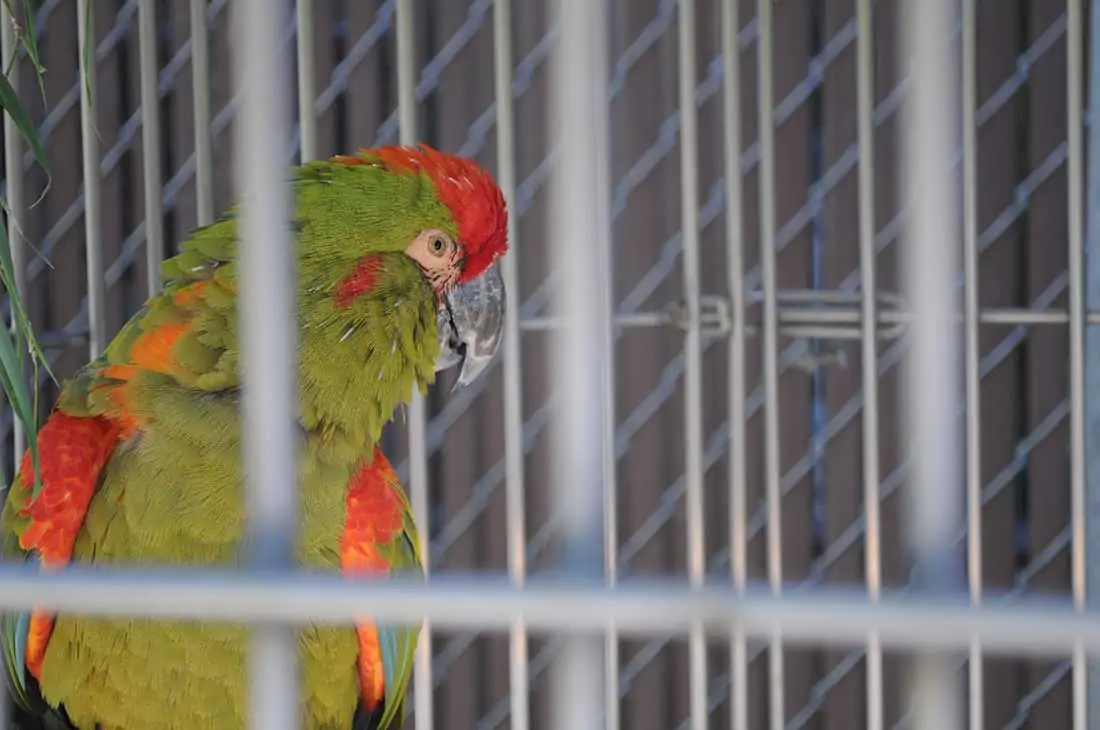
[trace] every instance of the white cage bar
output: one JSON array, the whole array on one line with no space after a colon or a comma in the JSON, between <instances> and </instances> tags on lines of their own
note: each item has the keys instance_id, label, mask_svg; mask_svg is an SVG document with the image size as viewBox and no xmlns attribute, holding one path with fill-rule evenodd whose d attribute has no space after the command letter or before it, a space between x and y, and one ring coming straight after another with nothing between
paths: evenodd
<instances>
[{"instance_id":1,"label":"white cage bar","mask_svg":"<svg viewBox=\"0 0 1100 730\"><path fill-rule=\"evenodd\" d=\"M248 521L246 527L252 565L258 571L285 570L295 562L298 515L297 361L296 272L290 232L291 199L282 159L270 151L284 149L290 137L288 120L289 102L285 81L291 71L281 50L281 26L289 5L269 0L248 0L234 4L231 24L238 55L234 57L235 81L241 100L235 131L235 187L240 205L240 295L241 369L250 376L243 384L242 423ZM299 725L298 637L288 624L268 623L254 627L249 658L249 725L255 728L292 729Z\"/></svg>"},{"instance_id":2,"label":"white cage bar","mask_svg":"<svg viewBox=\"0 0 1100 730\"><path fill-rule=\"evenodd\" d=\"M317 121L315 109L316 90L315 86L314 49L314 26L313 22L314 4L311 0L296 0L297 76L299 149L299 157L302 164L312 161L317 159Z\"/></svg>"},{"instance_id":3,"label":"white cage bar","mask_svg":"<svg viewBox=\"0 0 1100 730\"><path fill-rule=\"evenodd\" d=\"M969 724L984 725L982 658L1003 653L1070 658L1073 728L1097 727L1100 680L1086 672L1086 653L1100 651L1100 623L1087 589L1100 586L1100 531L1086 528L1086 509L1100 502L1098 468L1085 450L1094 425L1094 372L1100 365L1100 269L1097 265L1100 159L1095 122L1090 127L1089 189L1085 198L1084 0L1066 2L1067 130L1064 150L1027 179L1024 200L1063 161L1067 171L1069 238L1067 309L982 308L976 287L980 254L1016 214L1009 209L984 231L978 228L977 132L994 114L1000 91L980 106L978 95L976 2L937 0L912 4L901 35L941 50L961 41L961 74L948 53L935 51L903 84L915 102L911 118L928 120L909 135L914 182L925 191L910 214L878 226L875 219L875 129L900 105L901 91L875 104L873 1L858 0L850 40L855 44L858 135L851 158L859 179L859 284L807 301L777 289L777 257L798 232L777 220L776 129L788 119L806 85L776 103L775 0L756 0L756 20L741 29L741 0L721 0L722 57L697 79L695 0L665 0L657 19L678 23L680 185L684 348L676 376L684 378L685 477L669 488L686 498L688 580L640 581L619 574L641 543L619 534L614 363L617 328L670 326L674 315L617 303L611 289L611 222L618 214L608 162L608 105L617 92L606 74L607 4L565 0L557 39L514 63L510 0L475 1L462 28L475 33L477 13L493 15L495 105L480 133L496 124L497 178L508 203L511 252L501 263L509 301L503 357L504 460L507 576L434 574L429 586L401 581L367 586L285 573L295 525L291 397L293 338L282 159L266 153L290 141L285 43L297 28L298 148L302 162L318 157L318 116L348 84L349 67L337 68L325 90L316 90L314 2L297 0L294 24L266 0L190 1L195 150L187 175L195 176L198 223L213 220L213 140L237 110L237 186L246 205L242 220L243 352L255 379L247 395L249 496L260 517L249 528L264 539L258 575L70 570L47 577L0 565L0 610L44 606L93 613L259 621L253 672L253 724L294 728L297 692L292 625L306 621L349 621L367 609L383 621L425 621L416 660L415 725L420 730L447 726L433 711L432 628L508 632L511 728L531 726L528 687L536 679L528 632L583 633L554 664L557 686L574 693L559 726L620 728L619 636L689 637L689 728L702 730L712 710L705 641L708 635L730 638L731 728L748 730L749 669L762 652L748 650L749 638L766 643L770 683L765 714L772 730L788 727L783 650L795 644L855 647L848 668L866 654L867 727L883 729L883 648L969 655ZM981 509L1009 478L982 483L979 387L989 368L979 349L979 324L1068 327L1071 524L1063 541L1072 556L1072 596L1045 602L982 590ZM779 410L780 375L803 355L781 346L781 337L851 339L859 344L862 371L863 519L826 551L809 583L817 582L841 545L865 541L865 586L848 591L784 586L781 502L809 466L782 471ZM566 393L560 498L574 557L603 549L603 581L586 562L574 583L529 578L521 333L544 329L576 333L558 348ZM906 469L880 474L879 368L904 332L911 332L918 371L910 385L916 430L938 446L913 455L913 532L916 546L951 597L883 589L880 504L907 479ZM702 364L714 323L700 293L700 230L725 208L728 318L721 330L730 357L728 414L730 587L708 583L703 478L712 462L703 427ZM80 57L89 85L79 84L88 278L87 345L94 358L108 342L103 296L122 265L104 266L99 184L122 154L117 146L101 156L95 135L96 47L85 47L93 3L79 0ZM137 15L146 223L123 247L131 255L144 239L150 288L158 287L164 216L186 177L161 180L159 100L176 59L158 71L154 2L132 0ZM550 239L566 273L557 275L559 316L544 316L519 298L518 219L540 175L584 182L565 186ZM418 8L413 0L390 0L347 58L360 58L392 28L396 41L397 110L378 135L407 145L417 141L417 107L442 82L436 57L421 66L413 47ZM514 88L555 45L566 52L551 106L572 141L553 160L521 180L517 172ZM429 564L428 460L440 440L418 395L409 408L408 488ZM965 717L951 696L959 661L941 658L918 674L914 728L948 730ZM724 94L724 188L699 195L699 106L717 92ZM211 113L209 25L225 20L232 7L236 80L255 79L229 105ZM892 300L876 291L875 255L910 225L924 245L911 252L907 298ZM765 511L747 514L746 419L763 410ZM742 151L740 56L756 42L759 142ZM759 173L760 267L745 271L743 177L755 167ZM7 200L13 211L26 207L21 173L29 164L10 117L5 118ZM767 586L750 584L747 541L766 529ZM1100 69L1100 2L1092 1L1090 104L1095 118ZM746 338L762 338L763 387L745 394ZM950 75L961 83L961 145L951 138ZM18 279L29 267L13 225L8 227ZM949 563L965 539L968 591ZM77 206L46 235L54 242L80 218ZM485 386L477 384L448 404L458 412ZM961 240L945 210L962 201ZM5 22L2 53L11 57L16 40ZM760 326L750 326L748 309L762 304ZM961 161L959 196L947 181ZM598 266L576 265L596 247ZM825 172L822 199L839 176ZM955 469L964 442L968 468ZM812 218L812 200L794 219ZM1085 257L1085 211L1092 259ZM956 295L960 267L965 290Z\"/></svg>"},{"instance_id":4,"label":"white cage bar","mask_svg":"<svg viewBox=\"0 0 1100 730\"><path fill-rule=\"evenodd\" d=\"M553 173L549 237L555 270L560 272L555 303L564 323L554 339L554 385L562 392L562 413L554 432L556 510L563 515L562 574L579 581L602 572L605 564L601 557L607 528L602 515L605 498L601 486L606 473L605 410L612 401L604 392L607 355L612 336L611 311L607 306L610 271L609 111L606 102L608 5L587 0L558 0L562 35L570 41L558 46L551 70L551 115L555 138L563 142L560 165ZM608 646L589 633L567 636L552 675L552 727L556 730L596 730L607 722L605 661Z\"/></svg>"},{"instance_id":5,"label":"white cage bar","mask_svg":"<svg viewBox=\"0 0 1100 730\"><path fill-rule=\"evenodd\" d=\"M396 0L396 54L399 142L404 145L415 145L419 140L417 102L415 93L416 77L416 50L414 46L414 9L412 0ZM424 560L423 569L426 576L430 573L430 550L427 459L426 443L426 406L423 396L415 392L408 406L409 472L408 491L415 520L420 527L420 549ZM415 727L419 730L431 730L433 723L432 629L429 621L425 621L420 632L414 668Z\"/></svg>"},{"instance_id":6,"label":"white cage bar","mask_svg":"<svg viewBox=\"0 0 1100 730\"><path fill-rule=\"evenodd\" d=\"M93 38L94 22L92 4L87 0L77 0L75 11L78 16L78 48L80 56L79 68L84 80L80 85L81 135L86 255L86 274L88 293L88 341L89 359L96 359L106 346L105 292L100 193L99 147L96 129L96 65L93 52L88 48L88 41Z\"/></svg>"},{"instance_id":7,"label":"white cage bar","mask_svg":"<svg viewBox=\"0 0 1100 730\"><path fill-rule=\"evenodd\" d=\"M973 605L979 605L982 599L982 554L981 547L982 525L981 464L980 460L981 440L980 357L978 323L979 313L978 266L977 155L977 49L976 0L962 0L962 124L963 160L962 175L963 197L963 248L965 331L964 354L964 388L966 400L965 445L966 458L967 571L970 594ZM984 727L984 662L979 644L975 642L970 646L968 672L968 715L970 727Z\"/></svg>"},{"instance_id":8,"label":"white cage bar","mask_svg":"<svg viewBox=\"0 0 1100 730\"><path fill-rule=\"evenodd\" d=\"M434 575L431 584L399 578L368 586L333 577L284 572L192 571L166 572L75 567L43 575L22 567L0 566L0 610L17 611L39 608L84 614L233 621L350 623L365 610L380 621L409 624L424 616L440 628L507 631L516 620L524 620L530 630L545 632L601 631L614 622L623 636L666 636L686 633L699 622L714 636L728 635L739 626L749 639L766 639L780 631L786 641L807 645L844 646L865 644L870 634L878 633L885 648L966 651L973 640L980 640L986 653L1044 657L1068 655L1078 642L1089 652L1100 652L1100 623L1093 612L1078 611L1068 599L1017 598L1013 593L988 592L981 608L971 607L967 595L916 597L905 591L885 592L878 603L868 602L865 589L809 588L774 597L767 588L749 587L741 596L730 587L715 585L693 588L677 579L622 579L614 589L595 580L529 579L523 588L514 588L507 577L457 571ZM1026 620L1028 632L1019 631Z\"/></svg>"},{"instance_id":9,"label":"white cage bar","mask_svg":"<svg viewBox=\"0 0 1100 730\"><path fill-rule=\"evenodd\" d=\"M904 31L900 45L902 61L912 61L912 96L902 121L903 199L912 210L900 263L905 295L913 311L911 354L905 373L906 428L902 437L909 452L912 473L909 536L914 555L914 583L922 591L950 591L959 589L958 557L951 539L960 522L961 441L955 411L958 400L961 358L952 317L958 310L955 281L961 246L955 229L957 196L952 161L955 148L956 78L953 68L954 51L950 31L953 21L951 0L929 0L904 6L901 15ZM914 727L920 730L961 730L963 723L951 658L943 654L924 649L915 656L910 697Z\"/></svg>"},{"instance_id":10,"label":"white cage bar","mask_svg":"<svg viewBox=\"0 0 1100 730\"><path fill-rule=\"evenodd\" d=\"M197 204L197 222L199 226L210 224L214 219L211 127L209 49L206 0L190 0L189 8L190 14L193 112L195 131L194 173Z\"/></svg>"},{"instance_id":11,"label":"white cage bar","mask_svg":"<svg viewBox=\"0 0 1100 730\"><path fill-rule=\"evenodd\" d=\"M507 306L505 312L502 362L504 373L504 433L507 533L508 537L507 556L510 577L515 585L522 587L526 579L527 559L526 503L524 485L524 468L522 394L522 352L520 346L519 312L517 306ZM511 87L514 70L512 43L512 5L510 0L495 0L494 5L494 84L496 109L498 180L509 211L514 211L516 203L516 174L514 112ZM521 620L512 625L509 640L509 717L512 730L528 730L530 719L528 696L529 674L529 645L526 627ZM500 266L506 294L514 296L519 290L518 267L519 236L517 215L511 214L508 221L509 254L502 259Z\"/></svg>"},{"instance_id":12,"label":"white cage bar","mask_svg":"<svg viewBox=\"0 0 1100 730\"><path fill-rule=\"evenodd\" d=\"M687 541L687 571L692 587L703 585L706 569L703 454L698 445L703 443L703 400L702 335L700 308L700 249L698 175L698 115L696 102L695 43L696 33L695 0L680 0L678 30L679 70L679 101L681 118L680 161L682 260L682 292L687 320L684 348L685 369L684 398L684 416ZM707 730L708 696L706 638L700 625L692 629L689 636L689 693L690 723L692 730Z\"/></svg>"},{"instance_id":13,"label":"white cage bar","mask_svg":"<svg viewBox=\"0 0 1100 730\"><path fill-rule=\"evenodd\" d=\"M859 229L861 292L861 368L864 403L862 424L863 446L862 450L864 515L865 523L864 568L869 600L876 601L881 593L881 556L879 486L881 477L879 463L879 424L877 324L878 320L875 236L874 95L872 4L870 0L859 0L857 4L857 133L859 152L858 180L859 188ZM881 647L877 636L871 635L867 647L866 662L867 730L883 730L883 663Z\"/></svg>"},{"instance_id":14,"label":"white cage bar","mask_svg":"<svg viewBox=\"0 0 1100 730\"><path fill-rule=\"evenodd\" d=\"M757 22L760 30L757 42L758 124L760 143L759 183L760 249L760 280L763 290L762 347L764 482L767 515L767 562L768 582L773 594L780 595L783 578L781 466L780 462L778 328L776 263L775 138L774 100L773 0L757 0ZM771 637L768 653L768 716L770 730L782 730L785 725L784 654L779 633Z\"/></svg>"},{"instance_id":15,"label":"white cage bar","mask_svg":"<svg viewBox=\"0 0 1100 730\"><path fill-rule=\"evenodd\" d=\"M721 12L724 77L723 97L724 145L724 173L726 185L726 219L727 279L731 301L728 359L730 368L729 401L730 444L729 451L731 581L740 595L748 583L746 522L747 487L746 460L745 344L746 316L745 312L743 246L744 225L742 172L740 162L742 143L740 104L741 78L740 49L738 41L740 18L740 0L723 0ZM730 730L748 730L748 649L744 632L737 626L733 633L730 658L731 690Z\"/></svg>"},{"instance_id":16,"label":"white cage bar","mask_svg":"<svg viewBox=\"0 0 1100 730\"><path fill-rule=\"evenodd\" d=\"M1070 430L1069 441L1071 524L1071 587L1074 607L1085 610L1087 594L1086 516L1085 365L1085 285L1084 248L1085 244L1084 173L1084 1L1067 0L1066 82L1067 100L1067 187L1069 306L1069 374ZM1074 730L1085 730L1088 720L1088 683L1086 653L1082 645L1076 645L1072 657L1072 719Z\"/></svg>"},{"instance_id":17,"label":"white cage bar","mask_svg":"<svg viewBox=\"0 0 1100 730\"><path fill-rule=\"evenodd\" d=\"M139 21L139 54L141 97L143 166L144 185L146 256L148 296L153 297L161 288L160 266L164 249L164 234L162 196L163 184L161 172L161 145L159 99L157 88L157 48L155 8L155 0L140 0L138 11Z\"/></svg>"},{"instance_id":18,"label":"white cage bar","mask_svg":"<svg viewBox=\"0 0 1100 730\"><path fill-rule=\"evenodd\" d=\"M1087 311L1093 311L1100 307L1100 173L1100 126L1097 122L1100 117L1100 42L1100 0L1090 0L1090 38L1088 74L1088 144L1086 205L1087 239L1084 243L1087 247L1084 276ZM1088 326L1085 340L1086 392L1084 398L1086 443L1100 443L1100 400L1097 396L1097 375L1100 371L1100 329ZM1094 518L1086 521L1087 584L1085 590L1087 607L1093 609L1100 604L1100 559L1100 531ZM1100 665L1093 655L1087 668L1088 692L1086 728L1100 727ZM1091 454L1086 462L1087 490L1087 515L1100 514L1100 473L1095 454Z\"/></svg>"}]
</instances>

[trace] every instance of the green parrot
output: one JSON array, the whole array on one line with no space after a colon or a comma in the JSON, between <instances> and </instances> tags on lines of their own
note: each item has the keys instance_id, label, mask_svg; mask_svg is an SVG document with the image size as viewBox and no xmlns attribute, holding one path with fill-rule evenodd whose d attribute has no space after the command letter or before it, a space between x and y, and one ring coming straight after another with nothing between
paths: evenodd
<instances>
[{"instance_id":1,"label":"green parrot","mask_svg":"<svg viewBox=\"0 0 1100 730\"><path fill-rule=\"evenodd\" d=\"M370 575L422 570L417 535L407 498L377 443L395 408L434 381L436 371L462 363L457 385L466 385L485 369L500 343L505 297L496 259L507 250L507 212L502 194L490 176L471 161L423 147L378 147L294 168L292 179L297 272L299 423L301 437L299 563L304 567ZM236 565L243 559L244 493L241 454L236 223L232 213L196 231L162 267L166 287L143 305L100 356L68 381L38 437L40 483L36 489L29 457L24 458L0 516L0 548L5 558L36 563L42 571L69 563L164 565ZM3 618L3 660L11 693L24 720L39 727L114 730L244 728L247 714L246 626L143 619L108 619L37 611ZM402 722L418 629L377 626L366 616L354 626L306 626L299 632L302 727L396 729Z\"/></svg>"}]
</instances>

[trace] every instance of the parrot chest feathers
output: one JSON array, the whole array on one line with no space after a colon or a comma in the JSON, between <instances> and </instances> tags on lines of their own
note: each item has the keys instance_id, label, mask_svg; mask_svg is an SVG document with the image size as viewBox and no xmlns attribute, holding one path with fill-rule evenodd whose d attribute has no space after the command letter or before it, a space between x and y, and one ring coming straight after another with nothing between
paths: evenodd
<instances>
[{"instance_id":1,"label":"parrot chest feathers","mask_svg":"<svg viewBox=\"0 0 1100 730\"><path fill-rule=\"evenodd\" d=\"M383 427L392 417L397 406L410 400L415 392L424 393L435 378L435 364L438 352L435 298L426 283L414 283L402 296L382 299L363 297L346 310L335 309L329 316L307 316L299 340L299 388L300 418L304 429L318 438L317 446L341 450L351 448L344 456L359 456L380 438Z\"/></svg>"}]
</instances>

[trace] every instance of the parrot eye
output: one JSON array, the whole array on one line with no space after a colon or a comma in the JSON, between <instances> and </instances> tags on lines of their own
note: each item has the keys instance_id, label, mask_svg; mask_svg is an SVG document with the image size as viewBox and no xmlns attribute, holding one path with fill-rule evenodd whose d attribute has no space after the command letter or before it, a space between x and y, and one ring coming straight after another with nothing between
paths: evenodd
<instances>
[{"instance_id":1,"label":"parrot eye","mask_svg":"<svg viewBox=\"0 0 1100 730\"><path fill-rule=\"evenodd\" d=\"M450 242L444 237L439 235L435 235L430 238L428 242L428 250L433 256L442 257L449 249Z\"/></svg>"}]
</instances>

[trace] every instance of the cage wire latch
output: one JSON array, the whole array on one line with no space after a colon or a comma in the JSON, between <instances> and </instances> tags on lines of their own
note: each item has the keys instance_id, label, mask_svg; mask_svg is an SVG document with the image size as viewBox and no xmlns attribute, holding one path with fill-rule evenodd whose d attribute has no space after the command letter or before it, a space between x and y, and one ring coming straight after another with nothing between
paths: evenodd
<instances>
[{"instance_id":1,"label":"cage wire latch","mask_svg":"<svg viewBox=\"0 0 1100 730\"><path fill-rule=\"evenodd\" d=\"M848 343L862 339L861 293L835 290L779 290L776 295L779 334L805 343L805 353L796 360L795 365L810 372L829 365L847 366L847 345L831 345L822 343ZM702 336L712 338L729 336L732 326L731 301L727 296L703 295L699 303L699 324ZM878 317L877 338L887 340L901 337L905 328L903 298L895 292L881 292L876 295ZM762 329L764 293L758 289L746 294L746 335L758 336ZM683 330L690 326L690 311L681 301L666 306L667 322Z\"/></svg>"}]
</instances>

